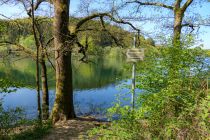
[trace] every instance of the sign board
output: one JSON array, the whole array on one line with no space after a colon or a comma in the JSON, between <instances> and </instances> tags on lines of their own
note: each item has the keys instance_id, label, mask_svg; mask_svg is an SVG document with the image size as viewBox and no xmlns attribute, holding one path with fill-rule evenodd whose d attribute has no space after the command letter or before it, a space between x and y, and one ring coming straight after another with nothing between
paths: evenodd
<instances>
[{"instance_id":1,"label":"sign board","mask_svg":"<svg viewBox=\"0 0 210 140\"><path fill-rule=\"evenodd\" d=\"M144 49L134 48L130 49L128 49L126 53L128 63L129 62L135 62L142 61L144 57Z\"/></svg>"}]
</instances>

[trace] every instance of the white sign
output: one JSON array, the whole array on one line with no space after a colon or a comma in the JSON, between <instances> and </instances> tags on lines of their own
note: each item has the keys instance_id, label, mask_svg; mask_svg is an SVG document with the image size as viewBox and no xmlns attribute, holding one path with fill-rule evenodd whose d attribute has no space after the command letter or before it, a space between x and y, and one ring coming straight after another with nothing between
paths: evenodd
<instances>
[{"instance_id":1,"label":"white sign","mask_svg":"<svg viewBox=\"0 0 210 140\"><path fill-rule=\"evenodd\" d=\"M126 53L128 63L129 62L135 62L142 61L144 57L144 49L134 48L130 49L128 49Z\"/></svg>"}]
</instances>

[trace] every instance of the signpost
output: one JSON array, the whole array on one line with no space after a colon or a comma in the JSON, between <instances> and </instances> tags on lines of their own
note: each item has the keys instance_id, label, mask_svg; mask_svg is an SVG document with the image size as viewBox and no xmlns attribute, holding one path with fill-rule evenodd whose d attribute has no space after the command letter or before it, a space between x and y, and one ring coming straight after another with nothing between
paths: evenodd
<instances>
[{"instance_id":1,"label":"signpost","mask_svg":"<svg viewBox=\"0 0 210 140\"><path fill-rule=\"evenodd\" d=\"M131 62L133 63L132 70L132 94L131 101L133 109L134 109L135 103L134 96L135 98L135 75L136 65L135 63L139 61L142 61L144 57L144 49L136 48L135 44L136 40L134 36L134 47L132 49L128 49L126 54L127 58L127 62Z\"/></svg>"},{"instance_id":2,"label":"signpost","mask_svg":"<svg viewBox=\"0 0 210 140\"><path fill-rule=\"evenodd\" d=\"M142 61L144 57L144 49L134 48L130 49L128 49L126 54L127 58L127 61L130 62L135 62L133 63L140 61Z\"/></svg>"}]
</instances>

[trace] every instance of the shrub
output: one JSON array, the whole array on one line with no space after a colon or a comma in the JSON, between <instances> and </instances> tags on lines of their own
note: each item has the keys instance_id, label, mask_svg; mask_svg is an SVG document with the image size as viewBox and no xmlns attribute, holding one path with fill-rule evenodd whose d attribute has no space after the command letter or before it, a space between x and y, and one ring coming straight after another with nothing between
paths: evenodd
<instances>
[{"instance_id":1,"label":"shrub","mask_svg":"<svg viewBox=\"0 0 210 140\"><path fill-rule=\"evenodd\" d=\"M2 105L1 103L0 105L0 135L5 136L9 135L8 134L13 128L18 126L22 121L25 117L25 116L22 109L20 108L11 109L5 110Z\"/></svg>"},{"instance_id":2,"label":"shrub","mask_svg":"<svg viewBox=\"0 0 210 140\"><path fill-rule=\"evenodd\" d=\"M119 120L113 121L109 127L102 127L99 129L95 129L90 132L90 136L95 136L106 139L133 139L131 140L148 139L207 139L210 129L208 121L209 114L208 110L210 97L208 92L206 79L209 73L209 65L205 61L206 57L205 53L201 48L197 47L193 49L189 49L190 43L183 43L184 46L179 48L175 48L170 45L161 48L148 51L147 52L145 59L138 67L138 76L137 78L138 82L137 87L144 90L140 93L136 99L137 107L133 110L128 106L122 106L117 103L111 110L112 115L120 114Z\"/></svg>"}]
</instances>

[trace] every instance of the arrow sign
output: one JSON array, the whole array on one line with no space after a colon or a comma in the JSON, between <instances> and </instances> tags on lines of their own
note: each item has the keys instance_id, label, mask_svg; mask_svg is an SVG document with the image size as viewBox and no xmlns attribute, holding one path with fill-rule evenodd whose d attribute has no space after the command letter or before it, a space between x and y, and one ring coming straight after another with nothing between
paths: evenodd
<instances>
[{"instance_id":1,"label":"arrow sign","mask_svg":"<svg viewBox=\"0 0 210 140\"><path fill-rule=\"evenodd\" d=\"M144 49L134 48L130 49L128 49L126 53L128 63L129 62L135 62L142 61L144 57Z\"/></svg>"}]
</instances>

